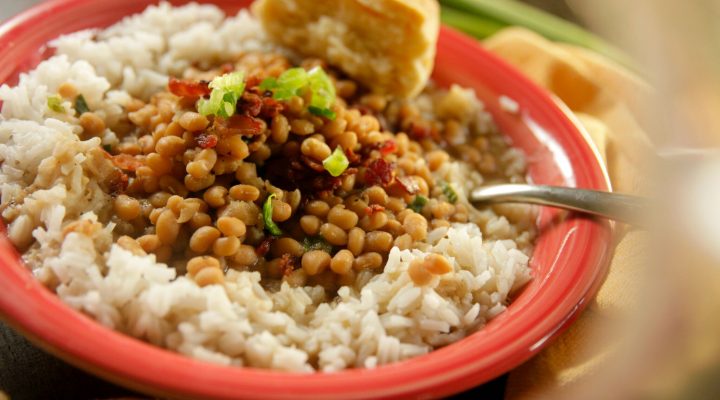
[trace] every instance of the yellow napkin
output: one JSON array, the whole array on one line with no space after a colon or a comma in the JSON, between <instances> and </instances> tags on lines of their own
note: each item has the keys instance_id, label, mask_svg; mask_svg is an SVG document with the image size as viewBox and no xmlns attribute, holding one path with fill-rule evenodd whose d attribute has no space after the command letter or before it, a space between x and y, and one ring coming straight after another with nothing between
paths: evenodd
<instances>
[{"instance_id":1,"label":"yellow napkin","mask_svg":"<svg viewBox=\"0 0 720 400\"><path fill-rule=\"evenodd\" d=\"M486 40L485 45L489 50L512 64L540 85L552 92L569 106L589 133L604 159L615 191L633 193L642 192L643 177L648 173L646 161L651 153L652 146L638 121L644 112L642 105L652 91L648 85L631 73L592 53L583 49L551 42L528 30L513 27L506 29ZM613 340L598 334L598 328L613 318L613 314L629 307L632 300L629 294L640 270L640 263L637 251L643 239L643 233L620 231L618 235L618 242L608 278L595 299L577 321L549 347L509 375L506 399L553 399L570 397L570 387L606 367L604 363L615 350Z\"/></svg>"}]
</instances>

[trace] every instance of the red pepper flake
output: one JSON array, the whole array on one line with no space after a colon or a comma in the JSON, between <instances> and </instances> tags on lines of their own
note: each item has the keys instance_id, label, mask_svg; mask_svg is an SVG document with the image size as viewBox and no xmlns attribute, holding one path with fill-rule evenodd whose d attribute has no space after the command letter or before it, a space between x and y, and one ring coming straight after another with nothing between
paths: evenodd
<instances>
[{"instance_id":1,"label":"red pepper flake","mask_svg":"<svg viewBox=\"0 0 720 400\"><path fill-rule=\"evenodd\" d=\"M410 194L416 194L420 189L416 181L410 177L404 176L396 177L396 181L401 188L406 192Z\"/></svg>"},{"instance_id":2,"label":"red pepper flake","mask_svg":"<svg viewBox=\"0 0 720 400\"><path fill-rule=\"evenodd\" d=\"M262 257L264 257L269 251L271 245L275 238L272 236L268 236L256 247L255 251L257 256Z\"/></svg>"},{"instance_id":3,"label":"red pepper flake","mask_svg":"<svg viewBox=\"0 0 720 400\"><path fill-rule=\"evenodd\" d=\"M382 155L387 155L393 153L397 151L397 145L395 141L391 139L384 142L379 146L379 150Z\"/></svg>"},{"instance_id":4,"label":"red pepper flake","mask_svg":"<svg viewBox=\"0 0 720 400\"><path fill-rule=\"evenodd\" d=\"M128 171L134 171L145 164L140 160L133 156L129 154L122 153L117 155L111 156L113 164L117 167L123 170Z\"/></svg>"},{"instance_id":5,"label":"red pepper flake","mask_svg":"<svg viewBox=\"0 0 720 400\"><path fill-rule=\"evenodd\" d=\"M210 149L216 147L218 141L218 137L213 134L201 133L196 137L196 141L199 146L204 149Z\"/></svg>"},{"instance_id":6,"label":"red pepper flake","mask_svg":"<svg viewBox=\"0 0 720 400\"><path fill-rule=\"evenodd\" d=\"M209 83L205 81L195 81L181 80L171 77L168 84L168 88L170 92L180 97L196 98L209 95L211 91L209 87Z\"/></svg>"},{"instance_id":7,"label":"red pepper flake","mask_svg":"<svg viewBox=\"0 0 720 400\"><path fill-rule=\"evenodd\" d=\"M381 205L377 204L373 204L365 208L365 212L367 216L371 216L377 212L381 212L385 210L385 207Z\"/></svg>"},{"instance_id":8,"label":"red pepper flake","mask_svg":"<svg viewBox=\"0 0 720 400\"><path fill-rule=\"evenodd\" d=\"M389 162L384 159L380 158L370 163L367 167L365 174L365 181L368 186L378 185L385 186L389 185L393 181L394 175L394 163Z\"/></svg>"}]
</instances>

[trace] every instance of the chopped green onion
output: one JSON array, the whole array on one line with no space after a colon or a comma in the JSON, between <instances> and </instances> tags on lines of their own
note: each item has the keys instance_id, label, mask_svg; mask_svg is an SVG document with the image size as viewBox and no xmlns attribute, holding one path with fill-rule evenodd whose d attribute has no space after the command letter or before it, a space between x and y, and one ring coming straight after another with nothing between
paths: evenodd
<instances>
[{"instance_id":1,"label":"chopped green onion","mask_svg":"<svg viewBox=\"0 0 720 400\"><path fill-rule=\"evenodd\" d=\"M198 112L204 116L215 115L228 118L235 113L238 101L245 90L244 73L240 71L237 71L217 77L211 82L209 86L212 90L209 99L200 99L197 104Z\"/></svg>"},{"instance_id":2,"label":"chopped green onion","mask_svg":"<svg viewBox=\"0 0 720 400\"><path fill-rule=\"evenodd\" d=\"M321 109L328 109L333 105L336 96L335 89L332 82L323 69L319 67L315 67L308 73L309 81L312 92L311 106Z\"/></svg>"},{"instance_id":3,"label":"chopped green onion","mask_svg":"<svg viewBox=\"0 0 720 400\"><path fill-rule=\"evenodd\" d=\"M298 67L289 69L282 73L277 79L277 83L278 87L288 91L295 92L300 89L308 85L308 81L309 75L303 68Z\"/></svg>"},{"instance_id":4,"label":"chopped green onion","mask_svg":"<svg viewBox=\"0 0 720 400\"><path fill-rule=\"evenodd\" d=\"M290 68L284 72L277 78L267 78L261 82L259 88L264 91L269 90L273 90L273 98L281 101L288 100L294 96L302 95L303 91L310 90L311 94L311 98L308 110L313 114L332 120L336 118L336 114L331 109L336 97L334 85L329 77L322 68L316 67L307 72L302 68Z\"/></svg>"},{"instance_id":5,"label":"chopped green onion","mask_svg":"<svg viewBox=\"0 0 720 400\"><path fill-rule=\"evenodd\" d=\"M270 90L274 89L278 87L277 79L273 77L268 77L261 82L259 86L259 89L263 91Z\"/></svg>"},{"instance_id":6,"label":"chopped green onion","mask_svg":"<svg viewBox=\"0 0 720 400\"><path fill-rule=\"evenodd\" d=\"M305 237L303 240L303 244L304 252L308 252L314 250L322 250L330 254L334 254L334 249L332 245L331 245L320 236L314 237Z\"/></svg>"},{"instance_id":7,"label":"chopped green onion","mask_svg":"<svg viewBox=\"0 0 720 400\"><path fill-rule=\"evenodd\" d=\"M263 205L263 220L266 228L270 234L274 236L278 236L282 234L282 230L278 227L272 219L273 210L272 199L277 196L274 194L270 194L265 201Z\"/></svg>"},{"instance_id":8,"label":"chopped green onion","mask_svg":"<svg viewBox=\"0 0 720 400\"><path fill-rule=\"evenodd\" d=\"M336 117L336 113L330 109L326 108L319 108L314 106L310 106L308 109L309 112L317 116L324 117L330 120L334 120Z\"/></svg>"},{"instance_id":9,"label":"chopped green onion","mask_svg":"<svg viewBox=\"0 0 720 400\"><path fill-rule=\"evenodd\" d=\"M90 111L86 101L83 95L81 94L76 97L75 102L75 109L78 115L82 115L83 114Z\"/></svg>"},{"instance_id":10,"label":"chopped green onion","mask_svg":"<svg viewBox=\"0 0 720 400\"><path fill-rule=\"evenodd\" d=\"M338 177L347 169L349 165L349 161L346 156L342 148L338 146L331 155L324 159L322 163L324 168L334 177Z\"/></svg>"},{"instance_id":11,"label":"chopped green onion","mask_svg":"<svg viewBox=\"0 0 720 400\"><path fill-rule=\"evenodd\" d=\"M208 86L212 89L222 90L224 92L231 92L235 93L239 97L243 93L245 88L244 75L243 71L237 71L214 78Z\"/></svg>"},{"instance_id":12,"label":"chopped green onion","mask_svg":"<svg viewBox=\"0 0 720 400\"><path fill-rule=\"evenodd\" d=\"M420 213L425 205L427 204L428 200L427 198L421 195L417 195L413 200L408 206L410 208L417 213Z\"/></svg>"},{"instance_id":13,"label":"chopped green onion","mask_svg":"<svg viewBox=\"0 0 720 400\"><path fill-rule=\"evenodd\" d=\"M445 195L449 202L453 204L457 202L458 198L458 196L456 192L449 183L445 182L441 182L442 187L442 191L444 195Z\"/></svg>"},{"instance_id":14,"label":"chopped green onion","mask_svg":"<svg viewBox=\"0 0 720 400\"><path fill-rule=\"evenodd\" d=\"M223 99L223 93L218 90L213 90L210 95L210 99L200 99L197 104L198 112L205 116L218 113L222 107Z\"/></svg>"},{"instance_id":15,"label":"chopped green onion","mask_svg":"<svg viewBox=\"0 0 720 400\"><path fill-rule=\"evenodd\" d=\"M278 87L274 92L273 98L281 101L288 100L297 94L296 91L290 90L284 88Z\"/></svg>"},{"instance_id":16,"label":"chopped green onion","mask_svg":"<svg viewBox=\"0 0 720 400\"><path fill-rule=\"evenodd\" d=\"M58 95L53 95L48 97L47 102L48 108L54 112L63 113L65 112L65 109L62 104L62 98Z\"/></svg>"},{"instance_id":17,"label":"chopped green onion","mask_svg":"<svg viewBox=\"0 0 720 400\"><path fill-rule=\"evenodd\" d=\"M441 18L442 22L473 36L480 39L487 38L508 25L503 23L481 15L476 15L463 11L459 11L453 8L444 5L441 9Z\"/></svg>"},{"instance_id":18,"label":"chopped green onion","mask_svg":"<svg viewBox=\"0 0 720 400\"><path fill-rule=\"evenodd\" d=\"M604 55L632 69L636 69L634 61L621 50L597 36L577 25L518 0L441 0L443 22L466 32L481 39L491 35L506 26L522 26L538 33L551 40L564 42L584 47Z\"/></svg>"}]
</instances>

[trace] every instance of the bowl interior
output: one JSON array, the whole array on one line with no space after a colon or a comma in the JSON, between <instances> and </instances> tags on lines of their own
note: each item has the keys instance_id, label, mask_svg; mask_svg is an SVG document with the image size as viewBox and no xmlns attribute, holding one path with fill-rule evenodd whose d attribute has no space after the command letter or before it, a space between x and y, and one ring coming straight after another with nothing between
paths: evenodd
<instances>
[{"instance_id":1,"label":"bowl interior","mask_svg":"<svg viewBox=\"0 0 720 400\"><path fill-rule=\"evenodd\" d=\"M421 357L371 370L351 370L333 374L298 375L246 368L231 368L197 361L160 349L107 329L61 303L57 297L39 284L21 264L16 252L4 235L0 235L0 316L43 348L88 371L133 388L160 395L211 398L255 397L299 399L429 396L436 397L458 392L493 378L515 367L535 354L575 318L604 278L610 253L611 231L608 223L543 207L538 217L540 233L531 262L534 278L503 314L491 321L485 328L461 341ZM434 79L442 85L456 83L475 89L501 129L527 155L530 179L534 182L606 190L609 186L601 163L583 134L551 97L511 67L482 49L475 41L447 28L441 29ZM45 44L59 35L87 28L105 27L156 2L148 0L54 0L40 5L0 27L0 82L15 83L20 72L31 69L51 53ZM213 2L231 14L248 5L250 1L218 0ZM498 100L503 94L520 103L520 113L514 114L503 111ZM188 1L170 1L181 5Z\"/></svg>"}]
</instances>

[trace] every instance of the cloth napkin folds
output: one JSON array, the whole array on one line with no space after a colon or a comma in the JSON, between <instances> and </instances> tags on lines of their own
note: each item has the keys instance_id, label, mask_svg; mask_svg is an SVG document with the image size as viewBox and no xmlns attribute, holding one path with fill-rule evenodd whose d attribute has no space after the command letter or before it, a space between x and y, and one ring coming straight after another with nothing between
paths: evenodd
<instances>
[{"instance_id":1,"label":"cloth napkin folds","mask_svg":"<svg viewBox=\"0 0 720 400\"><path fill-rule=\"evenodd\" d=\"M591 52L577 47L552 42L524 28L510 27L484 41L486 48L522 71L535 82L553 93L571 109L588 132L604 160L615 192L642 193L643 178L648 173L646 159L652 152L652 145L638 120L643 113L643 100L652 94L651 87L630 72ZM608 277L594 300L575 323L551 345L537 356L510 374L506 395L507 400L568 398L569 387L592 376L604 367L614 349L611 341L599 346L589 338L597 337L594 331L617 310L626 308L634 277L640 272L637 250L643 234L620 226L616 231L617 244Z\"/></svg>"}]
</instances>

